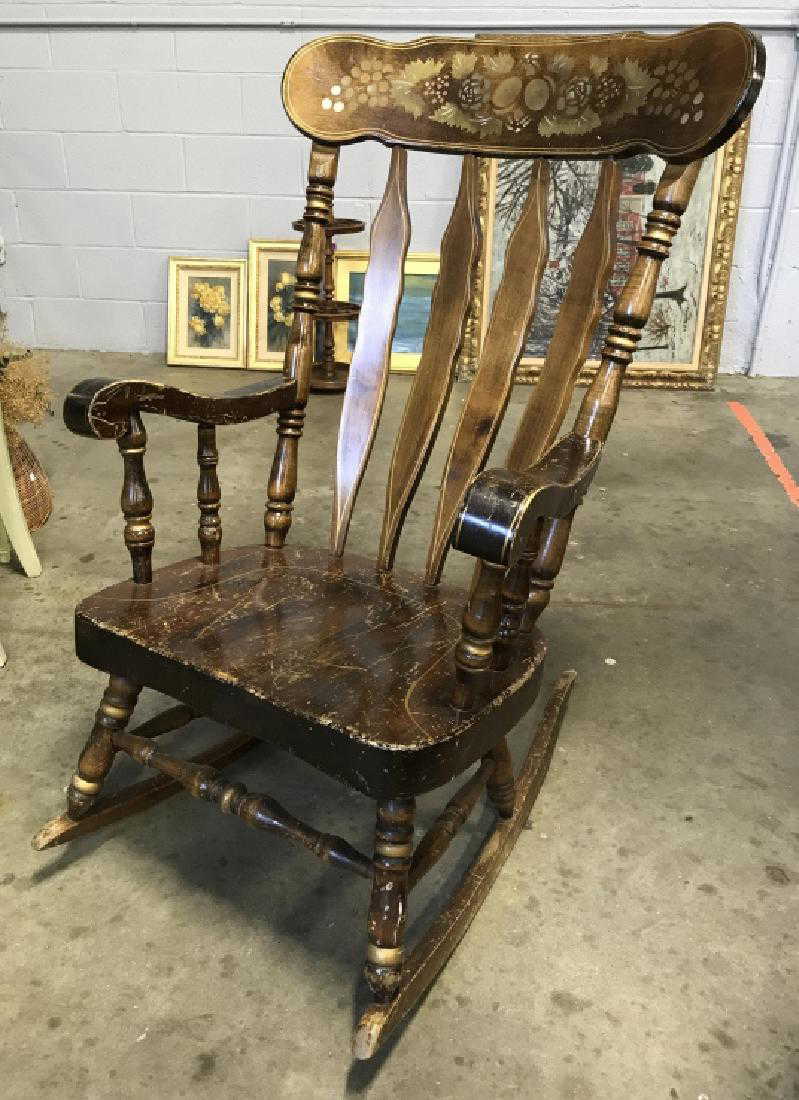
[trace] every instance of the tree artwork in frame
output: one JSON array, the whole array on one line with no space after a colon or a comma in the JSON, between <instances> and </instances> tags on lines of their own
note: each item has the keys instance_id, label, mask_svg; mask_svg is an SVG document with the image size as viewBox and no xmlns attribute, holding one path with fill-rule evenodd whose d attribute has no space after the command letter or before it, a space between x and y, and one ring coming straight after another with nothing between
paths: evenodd
<instances>
[{"instance_id":1,"label":"tree artwork in frame","mask_svg":"<svg viewBox=\"0 0 799 1100\"><path fill-rule=\"evenodd\" d=\"M245 362L246 259L199 259L191 257L170 257L168 277L168 309L167 364L172 365L244 368Z\"/></svg>"},{"instance_id":2,"label":"tree artwork in frame","mask_svg":"<svg viewBox=\"0 0 799 1100\"><path fill-rule=\"evenodd\" d=\"M651 314L634 359L626 373L626 384L635 386L708 389L713 386L718 368L749 127L745 126L712 157L706 159L669 260L664 264ZM531 383L538 378L571 271L571 257L590 214L599 175L597 162L585 160L553 160L551 166L549 259L541 284L537 307L517 373L517 380ZM482 162L480 197L484 236L460 374L468 377L475 368L503 265L506 245L518 218L530 179L531 161L511 159L487 159ZM621 160L622 186L619 207L616 259L601 318L579 381L586 383L594 373L616 299L632 267L655 187L665 162L647 153Z\"/></svg>"}]
</instances>

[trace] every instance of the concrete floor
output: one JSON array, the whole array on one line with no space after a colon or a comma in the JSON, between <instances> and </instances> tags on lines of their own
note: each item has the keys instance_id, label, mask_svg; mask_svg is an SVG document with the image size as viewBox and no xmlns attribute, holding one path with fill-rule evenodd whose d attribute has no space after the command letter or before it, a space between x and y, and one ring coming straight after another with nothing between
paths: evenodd
<instances>
[{"instance_id":1,"label":"concrete floor","mask_svg":"<svg viewBox=\"0 0 799 1100\"><path fill-rule=\"evenodd\" d=\"M713 393L627 392L600 475L575 527L574 542L544 626L551 643L548 682L564 667L577 667L579 680L551 770L532 819L471 930L416 1015L373 1063L350 1065L349 1045L364 939L366 887L184 796L64 849L36 855L28 838L56 810L103 687L102 677L73 658L71 614L76 600L128 573L117 514L121 467L114 445L71 437L57 418L29 435L53 480L56 513L36 539L45 570L35 581L1 568L0 630L10 661L0 676L2 731L0 887L4 958L0 974L2 1094L19 1100L252 1096L270 1098L506 1097L695 1100L797 1097L796 891L799 880L796 749L798 515L725 403L742 399L769 433L795 477L799 472L799 383L733 379ZM265 746L231 771L319 825L369 846L372 808L303 764ZM194 554L194 429L151 417L148 469L156 501L157 561ZM257 541L274 430L271 423L220 432L226 545ZM325 542L339 398L315 397L308 417L294 540ZM59 398L73 381L91 375L170 377L211 391L242 382L228 372L172 371L125 356L64 353L52 356ZM395 382L350 538L353 548L374 549L391 431L398 421L405 381ZM435 468L413 510L400 564L420 565L433 508ZM412 936L429 916L435 887L453 879L448 865L414 902ZM473 822L454 858L465 861L490 818L486 811ZM148 717L165 701L145 694L138 715ZM195 723L190 739L213 739L212 723ZM428 795L420 805L423 824L441 802ZM453 556L448 575L466 577L469 565ZM514 395L508 419L516 420L527 390ZM530 734L532 716L516 731L518 749ZM464 393L455 389L450 426Z\"/></svg>"}]
</instances>

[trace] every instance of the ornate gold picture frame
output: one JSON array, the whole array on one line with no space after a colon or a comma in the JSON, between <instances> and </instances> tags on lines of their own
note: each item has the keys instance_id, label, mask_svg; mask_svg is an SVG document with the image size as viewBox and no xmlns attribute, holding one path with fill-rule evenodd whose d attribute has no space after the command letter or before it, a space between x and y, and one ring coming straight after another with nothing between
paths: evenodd
<instances>
[{"instance_id":1,"label":"ornate gold picture frame","mask_svg":"<svg viewBox=\"0 0 799 1100\"><path fill-rule=\"evenodd\" d=\"M749 129L748 123L704 165L683 229L675 240L672 259L665 265L651 317L635 359L626 372L626 385L646 387L712 389L718 369ZM482 162L480 205L483 244L477 271L459 376L470 377L476 366L508 234L514 225L515 188L522 194L526 162L486 159ZM593 195L588 176L593 167L587 162L552 162L571 176L560 183L563 193L552 192L550 261L542 284L536 316L517 375L519 382L534 382L539 375L551 330L547 317L554 317L570 268L571 251L588 215ZM618 230L618 252L611 288L590 357L577 381L586 384L596 371L598 351L612 312L614 298L629 270L662 162L648 155L626 162Z\"/></svg>"},{"instance_id":2,"label":"ornate gold picture frame","mask_svg":"<svg viewBox=\"0 0 799 1100\"><path fill-rule=\"evenodd\" d=\"M178 366L198 366L244 368L246 343L245 317L246 313L246 275L247 261L243 259L199 259L192 257L170 257L168 269L168 301L167 364Z\"/></svg>"}]
</instances>

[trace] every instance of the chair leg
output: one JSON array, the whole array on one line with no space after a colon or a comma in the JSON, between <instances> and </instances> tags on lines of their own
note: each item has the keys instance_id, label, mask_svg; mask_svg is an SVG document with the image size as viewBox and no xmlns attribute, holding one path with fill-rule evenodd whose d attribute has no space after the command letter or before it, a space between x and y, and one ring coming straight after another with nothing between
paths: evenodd
<instances>
[{"instance_id":1,"label":"chair leg","mask_svg":"<svg viewBox=\"0 0 799 1100\"><path fill-rule=\"evenodd\" d=\"M378 802L375 835L373 880L369 911L367 956L364 973L376 1001L382 1004L391 1001L399 989L403 959L403 939L406 921L408 879L411 863L415 807L414 799L391 799Z\"/></svg>"},{"instance_id":2,"label":"chair leg","mask_svg":"<svg viewBox=\"0 0 799 1100\"><path fill-rule=\"evenodd\" d=\"M513 771L512 762L506 738L501 741L486 757L494 761L494 770L487 782L487 789L488 797L495 807L500 816L506 819L512 817L515 808L516 796L516 784Z\"/></svg>"},{"instance_id":3,"label":"chair leg","mask_svg":"<svg viewBox=\"0 0 799 1100\"><path fill-rule=\"evenodd\" d=\"M112 742L112 734L125 728L131 718L141 687L124 678L112 675L97 712L93 729L81 753L76 771L72 778L67 791L67 815L73 819L78 819L87 813L98 796L113 762L116 751Z\"/></svg>"}]
</instances>

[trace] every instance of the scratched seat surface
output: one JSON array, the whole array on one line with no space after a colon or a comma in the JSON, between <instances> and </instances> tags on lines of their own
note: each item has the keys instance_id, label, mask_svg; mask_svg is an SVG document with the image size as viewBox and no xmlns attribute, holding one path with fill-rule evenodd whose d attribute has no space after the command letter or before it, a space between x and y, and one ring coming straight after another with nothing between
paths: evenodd
<instances>
[{"instance_id":1,"label":"scratched seat surface","mask_svg":"<svg viewBox=\"0 0 799 1100\"><path fill-rule=\"evenodd\" d=\"M221 566L211 569L194 558L155 571L151 586L124 581L87 598L76 609L77 653L82 660L102 670L126 676L182 699L217 721L229 721L285 748L369 794L385 798L439 786L480 756L514 726L535 697L545 650L540 634L528 635L510 668L487 681L480 705L468 714L451 706L453 651L459 637L463 592L445 587L425 588L418 577L397 571L391 576L377 576L373 562L353 556L333 558L325 551L294 546L278 551L255 546L223 552Z\"/></svg>"}]
</instances>

